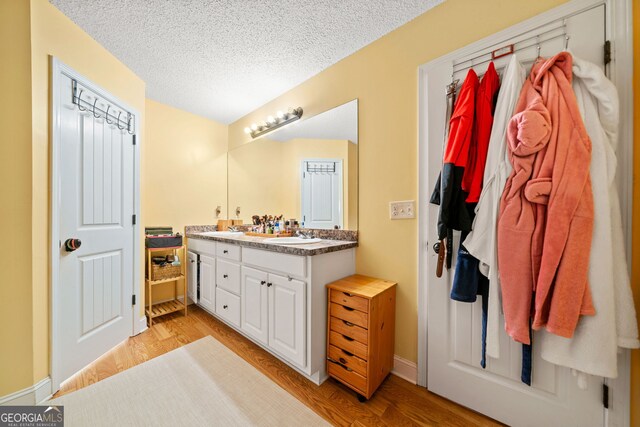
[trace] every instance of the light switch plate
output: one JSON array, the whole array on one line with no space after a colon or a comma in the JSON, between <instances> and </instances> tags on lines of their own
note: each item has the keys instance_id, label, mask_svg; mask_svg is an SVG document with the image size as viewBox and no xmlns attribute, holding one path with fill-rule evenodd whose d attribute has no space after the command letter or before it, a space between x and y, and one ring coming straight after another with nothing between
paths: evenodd
<instances>
[{"instance_id":1,"label":"light switch plate","mask_svg":"<svg viewBox=\"0 0 640 427\"><path fill-rule=\"evenodd\" d=\"M409 200L407 201L394 201L389 203L389 211L390 219L394 220L399 219L411 219L415 218L415 200Z\"/></svg>"}]
</instances>

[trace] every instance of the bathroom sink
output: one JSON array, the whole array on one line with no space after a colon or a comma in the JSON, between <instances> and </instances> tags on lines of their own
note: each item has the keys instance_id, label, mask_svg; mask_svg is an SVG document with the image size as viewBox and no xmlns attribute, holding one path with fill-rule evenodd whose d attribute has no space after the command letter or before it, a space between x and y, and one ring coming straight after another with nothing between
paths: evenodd
<instances>
[{"instance_id":1,"label":"bathroom sink","mask_svg":"<svg viewBox=\"0 0 640 427\"><path fill-rule=\"evenodd\" d=\"M205 232L199 233L200 235L207 236L215 237L234 236L240 236L244 234L243 232L239 231L213 231L211 232Z\"/></svg>"},{"instance_id":2,"label":"bathroom sink","mask_svg":"<svg viewBox=\"0 0 640 427\"><path fill-rule=\"evenodd\" d=\"M319 238L309 238L305 239L300 237L283 237L281 238L267 238L262 242L270 244L285 244L289 245L304 244L308 244L317 243L323 240Z\"/></svg>"}]
</instances>

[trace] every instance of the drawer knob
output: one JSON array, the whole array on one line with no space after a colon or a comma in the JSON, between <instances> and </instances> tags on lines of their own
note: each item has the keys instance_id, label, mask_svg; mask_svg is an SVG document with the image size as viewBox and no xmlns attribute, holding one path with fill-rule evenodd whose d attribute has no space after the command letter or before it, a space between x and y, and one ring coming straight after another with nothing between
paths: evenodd
<instances>
[{"instance_id":1,"label":"drawer knob","mask_svg":"<svg viewBox=\"0 0 640 427\"><path fill-rule=\"evenodd\" d=\"M224 255L225 254L228 254L228 250L223 250Z\"/></svg>"},{"instance_id":2,"label":"drawer knob","mask_svg":"<svg viewBox=\"0 0 640 427\"><path fill-rule=\"evenodd\" d=\"M266 281L261 281L260 283L261 285L265 285L266 283Z\"/></svg>"},{"instance_id":3,"label":"drawer knob","mask_svg":"<svg viewBox=\"0 0 640 427\"><path fill-rule=\"evenodd\" d=\"M352 297L353 295L349 293L345 292L343 292L343 294L349 297Z\"/></svg>"},{"instance_id":4,"label":"drawer knob","mask_svg":"<svg viewBox=\"0 0 640 427\"><path fill-rule=\"evenodd\" d=\"M274 284L271 283L267 283L267 287L270 287Z\"/></svg>"},{"instance_id":5,"label":"drawer knob","mask_svg":"<svg viewBox=\"0 0 640 427\"><path fill-rule=\"evenodd\" d=\"M342 364L346 364L347 363L346 359L345 359L341 357L340 356L339 360Z\"/></svg>"},{"instance_id":6,"label":"drawer knob","mask_svg":"<svg viewBox=\"0 0 640 427\"><path fill-rule=\"evenodd\" d=\"M224 273L223 278L227 279L225 278L228 278L228 276L229 275L225 274Z\"/></svg>"},{"instance_id":7,"label":"drawer knob","mask_svg":"<svg viewBox=\"0 0 640 427\"><path fill-rule=\"evenodd\" d=\"M354 325L354 324L348 321L344 320L342 320L345 325L351 327L355 326Z\"/></svg>"},{"instance_id":8,"label":"drawer knob","mask_svg":"<svg viewBox=\"0 0 640 427\"><path fill-rule=\"evenodd\" d=\"M223 305L223 309L227 309L228 307L228 305Z\"/></svg>"},{"instance_id":9,"label":"drawer knob","mask_svg":"<svg viewBox=\"0 0 640 427\"><path fill-rule=\"evenodd\" d=\"M342 333L342 337L348 341L354 341L354 338L349 337L343 334Z\"/></svg>"}]
</instances>

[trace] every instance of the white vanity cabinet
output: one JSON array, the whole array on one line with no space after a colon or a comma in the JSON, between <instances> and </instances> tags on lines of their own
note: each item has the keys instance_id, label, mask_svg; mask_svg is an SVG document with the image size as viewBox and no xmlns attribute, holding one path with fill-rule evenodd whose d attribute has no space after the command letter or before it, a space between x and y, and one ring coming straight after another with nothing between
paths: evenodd
<instances>
[{"instance_id":1,"label":"white vanity cabinet","mask_svg":"<svg viewBox=\"0 0 640 427\"><path fill-rule=\"evenodd\" d=\"M300 368L304 368L306 363L305 352L307 339L306 318L306 303L305 295L306 283L295 279L243 266L242 275L241 329L247 334L281 355Z\"/></svg>"},{"instance_id":2,"label":"white vanity cabinet","mask_svg":"<svg viewBox=\"0 0 640 427\"><path fill-rule=\"evenodd\" d=\"M193 302L197 302L197 285L198 283L197 272L198 254L192 251L188 251L187 255L188 280L188 291L187 291L189 299Z\"/></svg>"},{"instance_id":3,"label":"white vanity cabinet","mask_svg":"<svg viewBox=\"0 0 640 427\"><path fill-rule=\"evenodd\" d=\"M286 253L235 243L230 243L190 237L188 243L189 253L200 257L200 296L197 302L200 306L288 364L316 384L320 384L327 378L326 367L326 351L327 299L325 285L336 280L355 273L355 249L351 248L322 254L315 254L310 250L308 255Z\"/></svg>"}]
</instances>

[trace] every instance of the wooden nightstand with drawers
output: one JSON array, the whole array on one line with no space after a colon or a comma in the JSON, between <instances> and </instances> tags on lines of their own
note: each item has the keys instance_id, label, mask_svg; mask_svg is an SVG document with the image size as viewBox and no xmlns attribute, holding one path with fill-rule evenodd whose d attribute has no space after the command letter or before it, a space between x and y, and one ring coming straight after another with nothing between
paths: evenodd
<instances>
[{"instance_id":1,"label":"wooden nightstand with drawers","mask_svg":"<svg viewBox=\"0 0 640 427\"><path fill-rule=\"evenodd\" d=\"M328 291L328 323L327 344L328 374L358 393L358 398L361 402L370 398L392 369L394 361L395 317L396 283L360 275L353 275L327 285Z\"/></svg>"}]
</instances>

